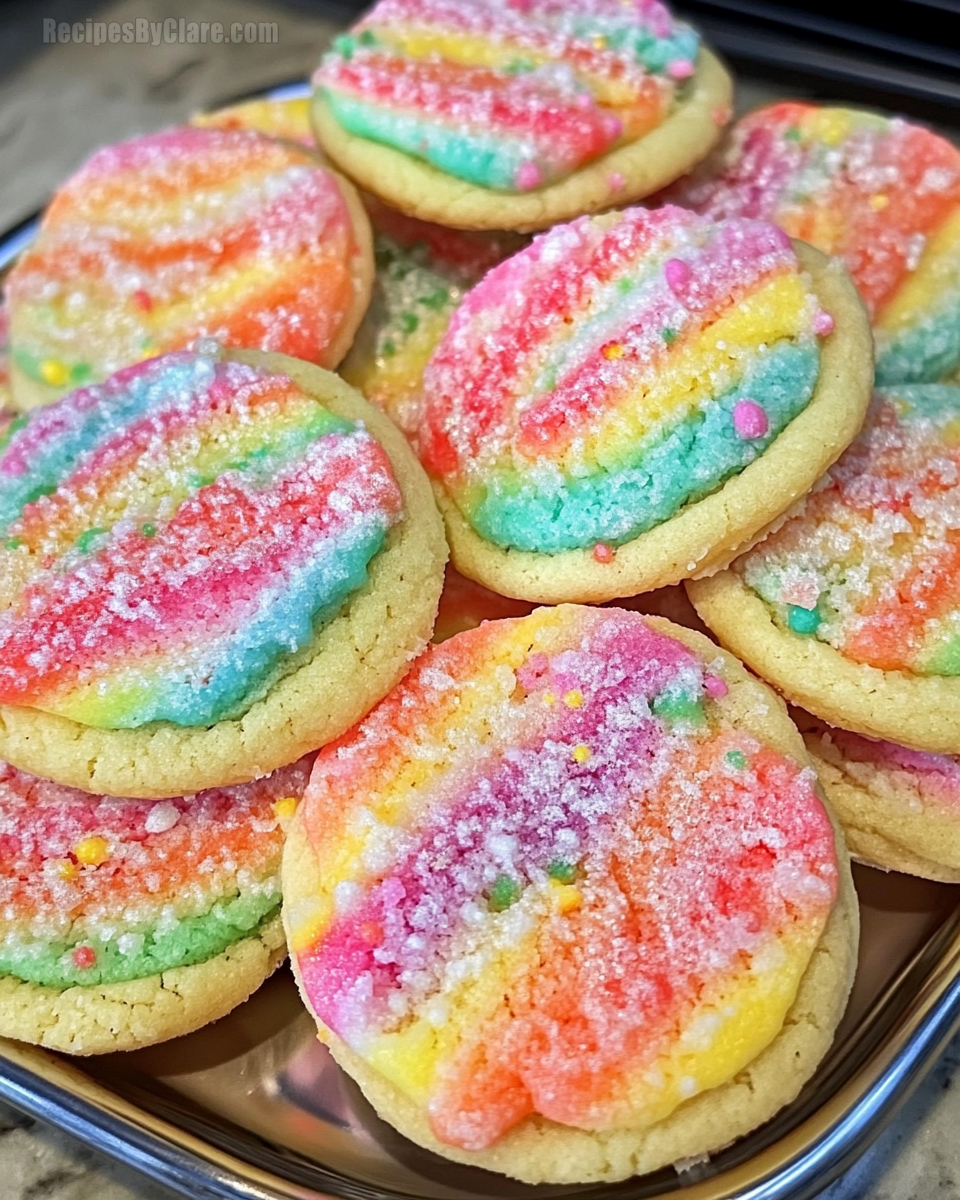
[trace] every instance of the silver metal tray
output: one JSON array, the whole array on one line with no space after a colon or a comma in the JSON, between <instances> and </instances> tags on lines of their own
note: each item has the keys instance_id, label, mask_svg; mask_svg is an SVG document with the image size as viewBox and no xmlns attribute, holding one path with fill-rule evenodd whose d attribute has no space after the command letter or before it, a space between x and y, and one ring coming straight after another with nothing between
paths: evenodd
<instances>
[{"instance_id":1,"label":"silver metal tray","mask_svg":"<svg viewBox=\"0 0 960 1200\"><path fill-rule=\"evenodd\" d=\"M320 1044L286 967L230 1016L194 1034L147 1050L76 1061L0 1038L0 1096L34 1116L45 1119L196 1200L534 1200L562 1195L585 1200L633 1200L677 1194L677 1200L809 1200L829 1184L865 1150L936 1060L960 1022L960 892L954 887L855 866L862 925L860 959L853 995L831 1052L797 1100L760 1129L704 1162L600 1187L532 1187L441 1159L407 1141L381 1121ZM0 239L0 276L31 239L37 223L30 220ZM298 94L286 87L268 95Z\"/></svg>"}]
</instances>

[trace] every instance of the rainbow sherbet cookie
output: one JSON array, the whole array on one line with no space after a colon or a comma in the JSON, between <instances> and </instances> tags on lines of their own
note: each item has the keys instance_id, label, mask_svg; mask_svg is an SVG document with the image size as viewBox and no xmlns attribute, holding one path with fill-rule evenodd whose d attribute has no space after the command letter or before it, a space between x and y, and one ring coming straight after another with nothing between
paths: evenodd
<instances>
[{"instance_id":1,"label":"rainbow sherbet cookie","mask_svg":"<svg viewBox=\"0 0 960 1200\"><path fill-rule=\"evenodd\" d=\"M0 445L0 700L1 711L54 717L53 728L143 735L162 727L202 736L233 722L247 762L193 764L214 774L192 787L250 778L324 741L334 679L325 680L324 652L338 622L410 571L404 544L412 534L424 559L417 569L423 591L381 652L393 665L378 691L384 693L431 630L444 555L426 481L399 435L335 376L282 356L227 355L214 344L200 353L177 352L127 368L101 385L78 390L55 405L13 422ZM250 757L254 722L304 670L317 690L294 705L289 695L274 715L273 743ZM2 739L5 757L37 772L27 753L6 722ZM57 758L43 773L67 783L92 785ZM293 735L291 709L309 701L305 727Z\"/></svg>"},{"instance_id":2,"label":"rainbow sherbet cookie","mask_svg":"<svg viewBox=\"0 0 960 1200\"><path fill-rule=\"evenodd\" d=\"M364 198L374 229L374 249L377 271L371 305L339 373L410 436L418 426L424 368L464 295L492 267L525 244L517 234L464 232L421 221L388 208L371 197Z\"/></svg>"},{"instance_id":3,"label":"rainbow sherbet cookie","mask_svg":"<svg viewBox=\"0 0 960 1200\"><path fill-rule=\"evenodd\" d=\"M855 932L847 871L796 732L770 693L700 634L625 610L560 606L519 619L488 622L428 650L401 684L358 727L320 753L284 852L284 922L301 990L335 1056L386 1118L415 1141L448 1156L540 1183L614 1179L722 1145L773 1113L793 1095L827 1045L849 988ZM725 1088L739 1072L750 1072L752 1099L724 1110ZM799 1037L795 1016L819 1008L816 1037Z\"/></svg>"},{"instance_id":4,"label":"rainbow sherbet cookie","mask_svg":"<svg viewBox=\"0 0 960 1200\"><path fill-rule=\"evenodd\" d=\"M877 391L864 429L793 518L720 577L696 584L693 597L702 617L735 651L743 641L743 657L796 703L838 726L940 752L956 749L960 725L960 388L946 385L902 385ZM769 659L774 641L782 650ZM759 639L754 614L765 634Z\"/></svg>"},{"instance_id":5,"label":"rainbow sherbet cookie","mask_svg":"<svg viewBox=\"0 0 960 1200\"><path fill-rule=\"evenodd\" d=\"M791 235L841 258L850 271L871 316L877 343L876 380L880 385L940 380L960 367L960 151L944 138L919 125L862 111L781 102L748 115L737 124L719 152L667 193L670 199L712 217L745 216L775 221Z\"/></svg>"},{"instance_id":6,"label":"rainbow sherbet cookie","mask_svg":"<svg viewBox=\"0 0 960 1200\"><path fill-rule=\"evenodd\" d=\"M336 39L316 73L315 128L321 145L352 179L412 215L468 228L539 228L607 203L638 198L683 170L682 159L694 163L712 146L729 114L729 80L717 61L701 48L698 33L675 19L660 0L626 4L616 0L382 0L347 33ZM673 137L657 137L649 144L661 153L648 156L648 140L674 124ZM444 219L442 202L454 200Z\"/></svg>"},{"instance_id":7,"label":"rainbow sherbet cookie","mask_svg":"<svg viewBox=\"0 0 960 1200\"><path fill-rule=\"evenodd\" d=\"M280 822L291 816L306 784L313 759L308 758L253 783L155 802L92 795L56 785L0 763L0 831L4 850L0 866L0 1034L80 1054L132 1048L185 1033L225 1014L247 997L283 958L279 874L283 836Z\"/></svg>"},{"instance_id":8,"label":"rainbow sherbet cookie","mask_svg":"<svg viewBox=\"0 0 960 1200\"><path fill-rule=\"evenodd\" d=\"M604 599L637 593L716 566L788 507L848 443L858 427L869 396L869 332L849 282L768 223L737 218L714 223L677 207L651 211L637 208L558 226L488 273L461 303L424 373L420 426L415 437L422 461L437 483L455 563L462 572L505 594L539 600ZM714 521L710 514L731 483L750 496ZM773 471L767 456L775 448L780 467Z\"/></svg>"},{"instance_id":9,"label":"rainbow sherbet cookie","mask_svg":"<svg viewBox=\"0 0 960 1200\"><path fill-rule=\"evenodd\" d=\"M803 738L828 798L841 823L851 853L872 865L948 882L960 882L960 759L954 756L916 751L896 743L868 738L811 720Z\"/></svg>"},{"instance_id":10,"label":"rainbow sherbet cookie","mask_svg":"<svg viewBox=\"0 0 960 1200\"><path fill-rule=\"evenodd\" d=\"M36 240L18 261L5 284L10 307L14 401L21 410L49 402L77 386L101 381L120 368L191 344L198 337L213 337L232 347L278 352L333 368L346 352L369 300L373 269L368 222L353 189L302 148L244 130L182 128L145 136L100 150L54 195Z\"/></svg>"},{"instance_id":11,"label":"rainbow sherbet cookie","mask_svg":"<svg viewBox=\"0 0 960 1200\"><path fill-rule=\"evenodd\" d=\"M196 113L190 119L190 125L197 127L208 127L231 130L249 130L283 140L297 143L314 149L316 145L309 119L309 99L305 97L293 97L284 99L261 98L232 105L212 111Z\"/></svg>"}]
</instances>

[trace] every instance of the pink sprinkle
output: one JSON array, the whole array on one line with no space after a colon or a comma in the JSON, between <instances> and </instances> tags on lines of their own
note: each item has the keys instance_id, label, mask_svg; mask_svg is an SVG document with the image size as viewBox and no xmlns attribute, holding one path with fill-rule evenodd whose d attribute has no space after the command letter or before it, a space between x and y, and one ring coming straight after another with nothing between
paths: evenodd
<instances>
[{"instance_id":1,"label":"pink sprinkle","mask_svg":"<svg viewBox=\"0 0 960 1200\"><path fill-rule=\"evenodd\" d=\"M133 294L134 301L143 311L150 312L153 306L153 301L149 294L144 289L138 289Z\"/></svg>"},{"instance_id":2,"label":"pink sprinkle","mask_svg":"<svg viewBox=\"0 0 960 1200\"><path fill-rule=\"evenodd\" d=\"M593 553L594 560L602 564L610 564L614 559L614 551L608 544L602 543L598 543L594 546Z\"/></svg>"},{"instance_id":3,"label":"pink sprinkle","mask_svg":"<svg viewBox=\"0 0 960 1200\"><path fill-rule=\"evenodd\" d=\"M625 186L626 180L623 174L619 172L614 172L608 175L607 180L608 187L614 191L619 191Z\"/></svg>"},{"instance_id":4,"label":"pink sprinkle","mask_svg":"<svg viewBox=\"0 0 960 1200\"><path fill-rule=\"evenodd\" d=\"M516 174L516 184L519 189L525 191L537 188L542 183L542 173L535 163L529 162L525 162L519 168Z\"/></svg>"},{"instance_id":5,"label":"pink sprinkle","mask_svg":"<svg viewBox=\"0 0 960 1200\"><path fill-rule=\"evenodd\" d=\"M590 109L593 105L593 101L592 96L588 93L583 93L576 98L576 106L582 110Z\"/></svg>"},{"instance_id":6,"label":"pink sprinkle","mask_svg":"<svg viewBox=\"0 0 960 1200\"><path fill-rule=\"evenodd\" d=\"M753 400L743 399L736 404L733 413L734 428L738 437L747 440L761 437L766 434L769 428L769 423L767 415L762 407Z\"/></svg>"},{"instance_id":7,"label":"pink sprinkle","mask_svg":"<svg viewBox=\"0 0 960 1200\"><path fill-rule=\"evenodd\" d=\"M704 677L704 689L709 697L713 699L720 699L728 695L729 689L725 682L720 677L713 675L708 675Z\"/></svg>"},{"instance_id":8,"label":"pink sprinkle","mask_svg":"<svg viewBox=\"0 0 960 1200\"><path fill-rule=\"evenodd\" d=\"M682 80L691 77L694 73L694 68L693 63L689 60L678 59L673 61L668 65L667 70L669 77L675 80Z\"/></svg>"},{"instance_id":9,"label":"pink sprinkle","mask_svg":"<svg viewBox=\"0 0 960 1200\"><path fill-rule=\"evenodd\" d=\"M668 286L674 291L684 288L690 283L692 276L691 268L685 261L674 258L667 261L664 268L664 273Z\"/></svg>"},{"instance_id":10,"label":"pink sprinkle","mask_svg":"<svg viewBox=\"0 0 960 1200\"><path fill-rule=\"evenodd\" d=\"M603 120L602 124L605 135L614 140L620 136L623 130L623 125L620 119L611 115L607 115Z\"/></svg>"},{"instance_id":11,"label":"pink sprinkle","mask_svg":"<svg viewBox=\"0 0 960 1200\"><path fill-rule=\"evenodd\" d=\"M95 951L90 946L77 946L72 953L72 959L74 964L78 969L85 970L91 968L96 964L97 956Z\"/></svg>"},{"instance_id":12,"label":"pink sprinkle","mask_svg":"<svg viewBox=\"0 0 960 1200\"><path fill-rule=\"evenodd\" d=\"M833 317L824 310L819 310L816 315L813 322L813 328L815 333L820 336L826 336L833 332L835 325Z\"/></svg>"}]
</instances>

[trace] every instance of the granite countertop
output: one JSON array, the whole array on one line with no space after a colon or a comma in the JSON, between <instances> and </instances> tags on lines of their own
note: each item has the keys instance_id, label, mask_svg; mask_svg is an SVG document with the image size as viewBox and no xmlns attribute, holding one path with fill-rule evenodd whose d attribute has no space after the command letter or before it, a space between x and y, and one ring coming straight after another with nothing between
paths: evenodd
<instances>
[{"instance_id":1,"label":"granite countertop","mask_svg":"<svg viewBox=\"0 0 960 1200\"><path fill-rule=\"evenodd\" d=\"M53 0L39 10L20 0L20 11L4 18L0 58L0 229L8 228L41 206L51 189L97 146L139 132L175 124L193 111L280 81L306 77L335 27L349 17L350 0L310 7L275 7L258 0L192 0L188 6L171 0L122 0L102 7L93 15L103 21L162 20L171 17L224 23L277 20L279 37L275 44L188 45L175 43L118 45L42 44L42 18L71 21L92 15L85 0ZM960 1035L919 1090L858 1164L824 1194L824 1200L960 1200ZM173 1200L174 1193L104 1155L0 1102L0 1167L3 1173L2 1200ZM761 89L748 89L747 104L767 98Z\"/></svg>"}]
</instances>

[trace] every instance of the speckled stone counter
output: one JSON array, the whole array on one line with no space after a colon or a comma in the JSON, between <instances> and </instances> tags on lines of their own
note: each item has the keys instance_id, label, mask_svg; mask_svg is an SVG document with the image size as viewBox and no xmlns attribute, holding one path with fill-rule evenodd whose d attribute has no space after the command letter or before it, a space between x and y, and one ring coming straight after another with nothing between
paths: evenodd
<instances>
[{"instance_id":1,"label":"speckled stone counter","mask_svg":"<svg viewBox=\"0 0 960 1200\"><path fill-rule=\"evenodd\" d=\"M307 76L336 26L350 14L348 2L325 4L326 18L307 7L273 7L258 0L123 0L97 10L96 19L111 21L185 19L225 23L276 20L279 35L275 44L194 45L174 43L95 46L75 43L38 48L45 9L38 7L14 29L0 24L0 227L6 229L40 207L53 187L99 145L178 122L190 113L273 83ZM960 1037L907 1105L856 1166L823 1194L826 1200L960 1200ZM0 1200L172 1200L174 1193L73 1139L0 1103ZM57 0L48 14L74 20L90 14L80 0ZM740 103L746 108L770 98L770 93L753 88L741 90ZM37 23L24 33L24 20Z\"/></svg>"}]
</instances>

